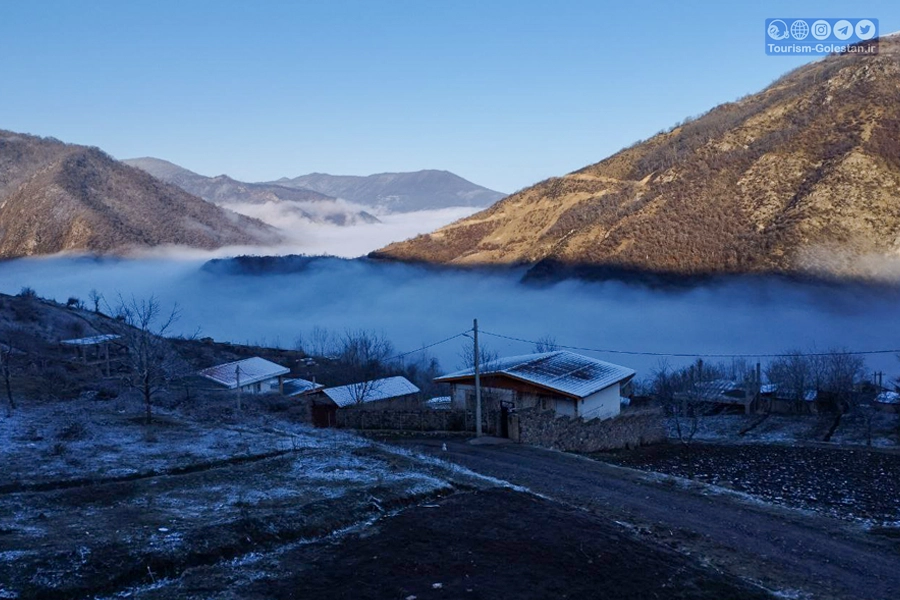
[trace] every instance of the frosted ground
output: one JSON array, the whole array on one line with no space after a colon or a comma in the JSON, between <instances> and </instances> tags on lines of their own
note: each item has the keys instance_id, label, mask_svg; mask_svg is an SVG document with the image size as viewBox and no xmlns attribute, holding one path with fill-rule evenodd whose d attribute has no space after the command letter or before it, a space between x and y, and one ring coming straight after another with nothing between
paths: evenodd
<instances>
[{"instance_id":1,"label":"frosted ground","mask_svg":"<svg viewBox=\"0 0 900 600\"><path fill-rule=\"evenodd\" d=\"M112 400L81 399L62 402L24 403L13 415L0 418L0 552L0 598L37 597L76 597L120 590L135 582L150 583L194 565L215 563L296 540L318 538L408 504L447 494L459 486L470 487L486 480L460 468L334 430L318 430L251 408L238 416L221 409L188 413L159 409L152 426L140 424L140 402L125 396Z\"/></svg>"}]
</instances>

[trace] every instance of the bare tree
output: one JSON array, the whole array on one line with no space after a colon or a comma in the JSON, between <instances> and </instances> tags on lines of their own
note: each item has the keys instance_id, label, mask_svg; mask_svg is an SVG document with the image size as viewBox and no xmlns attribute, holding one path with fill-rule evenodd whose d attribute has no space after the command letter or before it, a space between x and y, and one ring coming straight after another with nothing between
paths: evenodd
<instances>
[{"instance_id":1,"label":"bare tree","mask_svg":"<svg viewBox=\"0 0 900 600\"><path fill-rule=\"evenodd\" d=\"M11 364L13 352L13 347L11 342L8 338L5 343L0 344L0 370L2 374L5 392L7 397L9 414L18 407L17 406L12 392L11 375Z\"/></svg>"},{"instance_id":2,"label":"bare tree","mask_svg":"<svg viewBox=\"0 0 900 600\"><path fill-rule=\"evenodd\" d=\"M678 369L672 369L666 361L661 361L653 373L653 379L650 385L651 393L663 407L672 423L679 440L685 444L691 443L699 428L700 418L710 415L721 408L718 395L722 392L720 388L728 371L725 365L708 365L699 359L691 365Z\"/></svg>"},{"instance_id":3,"label":"bare tree","mask_svg":"<svg viewBox=\"0 0 900 600\"><path fill-rule=\"evenodd\" d=\"M428 398L438 394L445 389L446 384L435 384L434 379L442 374L442 371L438 359L426 351L415 354L415 358L410 357L404 360L403 367L404 375L421 390L426 398Z\"/></svg>"},{"instance_id":4,"label":"bare tree","mask_svg":"<svg viewBox=\"0 0 900 600\"><path fill-rule=\"evenodd\" d=\"M560 349L554 336L547 334L545 334L538 339L534 345L534 353L542 353L558 351Z\"/></svg>"},{"instance_id":5,"label":"bare tree","mask_svg":"<svg viewBox=\"0 0 900 600\"><path fill-rule=\"evenodd\" d=\"M475 356L474 343L464 343L458 355L461 361L460 369L473 368L475 364ZM479 363L482 367L488 363L499 359L499 353L491 349L481 341L479 341Z\"/></svg>"},{"instance_id":6,"label":"bare tree","mask_svg":"<svg viewBox=\"0 0 900 600\"><path fill-rule=\"evenodd\" d=\"M163 311L160 301L154 295L146 299L137 299L133 297L128 301L121 297L115 312L117 318L127 327L121 327L119 332L128 350L127 364L131 375L129 383L140 391L144 404L147 424L152 424L152 402L154 397L176 376L185 370L183 363L165 338L179 315L177 304L167 313Z\"/></svg>"},{"instance_id":7,"label":"bare tree","mask_svg":"<svg viewBox=\"0 0 900 600\"><path fill-rule=\"evenodd\" d=\"M352 381L347 387L355 404L361 405L378 392L381 383L379 379L389 374L390 370L389 359L394 353L393 344L381 333L361 329L359 330L347 330L341 337L338 343L338 360L347 379Z\"/></svg>"},{"instance_id":8,"label":"bare tree","mask_svg":"<svg viewBox=\"0 0 900 600\"><path fill-rule=\"evenodd\" d=\"M796 350L771 361L765 372L770 382L776 385L780 396L795 402L798 408L806 402L809 394L815 392L817 397L834 402L834 409L840 413L845 413L854 405L858 395L856 391L864 373L865 365L861 357L850 354L843 350L832 350L825 353L812 353L806 354Z\"/></svg>"},{"instance_id":9,"label":"bare tree","mask_svg":"<svg viewBox=\"0 0 900 600\"><path fill-rule=\"evenodd\" d=\"M336 345L336 341L333 335L324 327L315 326L305 338L300 340L304 344L303 349L306 353L313 356L328 357L337 353Z\"/></svg>"},{"instance_id":10,"label":"bare tree","mask_svg":"<svg viewBox=\"0 0 900 600\"><path fill-rule=\"evenodd\" d=\"M798 350L793 350L780 357L775 358L767 365L766 374L768 381L776 386L778 397L793 401L798 409L802 406L808 392L816 388L816 366L810 358Z\"/></svg>"},{"instance_id":11,"label":"bare tree","mask_svg":"<svg viewBox=\"0 0 900 600\"><path fill-rule=\"evenodd\" d=\"M858 387L864 378L865 368L865 362L861 356L850 354L845 350L832 350L827 355L818 357L821 364L818 389L831 397L837 404L837 408L841 413L853 409L859 409L859 400Z\"/></svg>"},{"instance_id":12,"label":"bare tree","mask_svg":"<svg viewBox=\"0 0 900 600\"><path fill-rule=\"evenodd\" d=\"M102 294L95 289L91 289L88 295L89 299L93 305L93 312L99 314L100 312L100 306L104 299Z\"/></svg>"}]
</instances>

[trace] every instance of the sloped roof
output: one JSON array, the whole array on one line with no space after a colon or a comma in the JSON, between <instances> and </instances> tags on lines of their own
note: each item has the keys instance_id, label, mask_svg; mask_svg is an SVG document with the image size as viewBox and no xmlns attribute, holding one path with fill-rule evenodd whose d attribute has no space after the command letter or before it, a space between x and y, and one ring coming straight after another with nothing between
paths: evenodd
<instances>
[{"instance_id":1,"label":"sloped roof","mask_svg":"<svg viewBox=\"0 0 900 600\"><path fill-rule=\"evenodd\" d=\"M435 397L427 400L425 403L428 408L439 410L448 410L451 408L452 400L451 396L443 396L439 397Z\"/></svg>"},{"instance_id":2,"label":"sloped roof","mask_svg":"<svg viewBox=\"0 0 900 600\"><path fill-rule=\"evenodd\" d=\"M877 395L875 399L877 403L890 404L900 404L900 393L893 391L883 391Z\"/></svg>"},{"instance_id":3,"label":"sloped roof","mask_svg":"<svg viewBox=\"0 0 900 600\"><path fill-rule=\"evenodd\" d=\"M743 393L745 389L744 385L740 382L727 379L716 379L697 383L696 387L701 393L707 397L715 397L728 394L730 392L739 392Z\"/></svg>"},{"instance_id":4,"label":"sloped roof","mask_svg":"<svg viewBox=\"0 0 900 600\"><path fill-rule=\"evenodd\" d=\"M402 376L391 377L324 389L323 393L339 407L344 407L358 404L361 396L361 401L365 403L384 400L417 393L421 390Z\"/></svg>"},{"instance_id":5,"label":"sloped roof","mask_svg":"<svg viewBox=\"0 0 900 600\"><path fill-rule=\"evenodd\" d=\"M612 385L629 379L635 375L635 371L630 368L599 360L567 351L549 352L501 358L484 364L479 368L482 376L501 375L538 386L574 398L583 398ZM468 368L436 378L435 382L450 382L470 379L474 377L474 368Z\"/></svg>"},{"instance_id":6,"label":"sloped roof","mask_svg":"<svg viewBox=\"0 0 900 600\"><path fill-rule=\"evenodd\" d=\"M95 345L121 338L121 335L111 334L103 334L94 336L82 338L62 340L60 343L65 345L78 346L86 346Z\"/></svg>"},{"instance_id":7,"label":"sloped roof","mask_svg":"<svg viewBox=\"0 0 900 600\"><path fill-rule=\"evenodd\" d=\"M289 369L260 357L253 357L246 359L232 362L208 368L200 371L199 375L225 386L229 389L237 389L238 368L239 369L241 387L291 373Z\"/></svg>"},{"instance_id":8,"label":"sloped roof","mask_svg":"<svg viewBox=\"0 0 900 600\"><path fill-rule=\"evenodd\" d=\"M283 394L286 396L295 396L324 388L323 385L303 379L298 378L296 379L285 379L283 383Z\"/></svg>"}]
</instances>

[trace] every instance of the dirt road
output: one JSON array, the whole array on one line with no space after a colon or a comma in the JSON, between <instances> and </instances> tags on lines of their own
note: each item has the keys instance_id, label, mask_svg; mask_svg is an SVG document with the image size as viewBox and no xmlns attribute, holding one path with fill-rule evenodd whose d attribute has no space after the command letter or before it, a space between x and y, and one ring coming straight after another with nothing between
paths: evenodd
<instances>
[{"instance_id":1,"label":"dirt road","mask_svg":"<svg viewBox=\"0 0 900 600\"><path fill-rule=\"evenodd\" d=\"M664 544L692 554L700 554L716 567L750 580L758 581L772 590L804 592L815 598L894 599L900 594L900 545L863 532L859 527L828 518L771 506L729 494L712 493L710 488L698 485L680 485L677 481L618 467L576 456L517 445L493 446L473 446L458 440L419 440L398 442L525 488L623 523Z\"/></svg>"}]
</instances>

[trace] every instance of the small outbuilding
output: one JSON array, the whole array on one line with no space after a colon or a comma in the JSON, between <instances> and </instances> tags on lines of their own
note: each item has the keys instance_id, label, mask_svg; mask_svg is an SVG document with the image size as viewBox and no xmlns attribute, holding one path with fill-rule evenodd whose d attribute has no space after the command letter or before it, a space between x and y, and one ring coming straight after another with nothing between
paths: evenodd
<instances>
[{"instance_id":1,"label":"small outbuilding","mask_svg":"<svg viewBox=\"0 0 900 600\"><path fill-rule=\"evenodd\" d=\"M588 420L614 417L620 413L623 388L636 374L633 369L567 351L556 351L501 358L480 366L483 410L498 410L502 430L508 412L513 409L537 408L552 411L558 416L568 416ZM468 368L436 378L434 382L451 384L451 404L453 408L473 410L475 403L475 368Z\"/></svg>"},{"instance_id":2,"label":"small outbuilding","mask_svg":"<svg viewBox=\"0 0 900 600\"><path fill-rule=\"evenodd\" d=\"M284 376L290 374L290 369L260 357L253 357L247 359L226 363L202 370L197 374L231 390L239 390L243 393L257 394L264 393L283 393Z\"/></svg>"},{"instance_id":3,"label":"small outbuilding","mask_svg":"<svg viewBox=\"0 0 900 600\"><path fill-rule=\"evenodd\" d=\"M59 344L75 350L76 359L84 364L97 365L103 367L104 372L107 376L111 376L111 363L116 357L111 358L110 351L110 345L122 337L116 334L103 334L88 337L62 340Z\"/></svg>"},{"instance_id":4,"label":"small outbuilding","mask_svg":"<svg viewBox=\"0 0 900 600\"><path fill-rule=\"evenodd\" d=\"M401 376L396 376L323 389L310 395L313 425L320 427L334 426L336 422L335 414L338 409L359 408L386 410L410 408L420 405L419 388Z\"/></svg>"}]
</instances>

